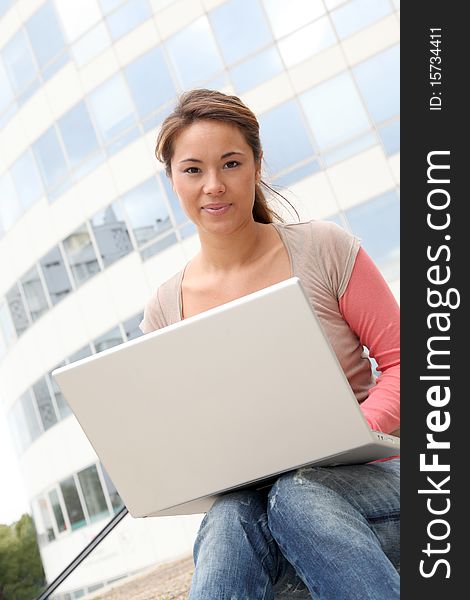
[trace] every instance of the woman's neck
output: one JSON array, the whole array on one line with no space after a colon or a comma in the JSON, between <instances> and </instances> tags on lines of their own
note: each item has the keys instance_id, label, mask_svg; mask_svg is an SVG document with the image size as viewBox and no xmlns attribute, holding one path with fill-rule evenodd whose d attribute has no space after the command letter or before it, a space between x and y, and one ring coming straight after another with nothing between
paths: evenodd
<instances>
[{"instance_id":1,"label":"woman's neck","mask_svg":"<svg viewBox=\"0 0 470 600\"><path fill-rule=\"evenodd\" d=\"M265 237L265 226L250 220L236 231L229 234L219 235L203 231L199 232L201 249L197 257L197 267L206 273L219 274L234 272L253 262L261 255Z\"/></svg>"}]
</instances>

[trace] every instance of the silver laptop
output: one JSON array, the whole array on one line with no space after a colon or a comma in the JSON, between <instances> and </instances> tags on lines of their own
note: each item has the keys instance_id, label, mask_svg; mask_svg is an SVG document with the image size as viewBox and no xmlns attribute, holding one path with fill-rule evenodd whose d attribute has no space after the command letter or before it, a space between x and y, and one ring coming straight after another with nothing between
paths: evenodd
<instances>
[{"instance_id":1,"label":"silver laptop","mask_svg":"<svg viewBox=\"0 0 470 600\"><path fill-rule=\"evenodd\" d=\"M58 369L53 373L65 397L132 516L137 517L199 513L206 512L220 494L241 487L264 487L280 473L310 464L331 465L367 462L399 453L399 438L370 430L350 386L297 278L293 278Z\"/></svg>"}]
</instances>

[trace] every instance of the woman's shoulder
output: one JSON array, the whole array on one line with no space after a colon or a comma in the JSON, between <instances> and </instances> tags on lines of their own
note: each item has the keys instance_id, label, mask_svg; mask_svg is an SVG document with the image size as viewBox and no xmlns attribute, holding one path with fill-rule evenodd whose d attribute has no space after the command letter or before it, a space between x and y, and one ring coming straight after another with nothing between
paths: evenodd
<instances>
[{"instance_id":1,"label":"woman's shoulder","mask_svg":"<svg viewBox=\"0 0 470 600\"><path fill-rule=\"evenodd\" d=\"M169 278L159 285L147 301L145 306L143 319L140 325L141 330L145 333L159 329L179 320L179 305L178 301L180 284L184 270L180 270Z\"/></svg>"},{"instance_id":2,"label":"woman's shoulder","mask_svg":"<svg viewBox=\"0 0 470 600\"><path fill-rule=\"evenodd\" d=\"M346 242L348 246L356 237L332 221L320 220L307 220L307 221L288 223L279 223L275 226L289 236L301 239L305 242L318 243L322 245L329 242L334 245L341 241Z\"/></svg>"}]
</instances>

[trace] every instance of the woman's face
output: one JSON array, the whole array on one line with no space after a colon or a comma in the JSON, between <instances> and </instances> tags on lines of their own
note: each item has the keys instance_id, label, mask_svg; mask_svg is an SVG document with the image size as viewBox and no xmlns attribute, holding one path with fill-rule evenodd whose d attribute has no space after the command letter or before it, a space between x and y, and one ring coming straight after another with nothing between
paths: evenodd
<instances>
[{"instance_id":1,"label":"woman's face","mask_svg":"<svg viewBox=\"0 0 470 600\"><path fill-rule=\"evenodd\" d=\"M215 120L200 120L185 128L178 136L174 143L171 165L171 176L173 187L187 216L198 228L215 233L228 233L237 229L244 223L251 219L255 193L255 185L260 176L260 166L255 162L253 152L241 132L235 125Z\"/></svg>"}]
</instances>

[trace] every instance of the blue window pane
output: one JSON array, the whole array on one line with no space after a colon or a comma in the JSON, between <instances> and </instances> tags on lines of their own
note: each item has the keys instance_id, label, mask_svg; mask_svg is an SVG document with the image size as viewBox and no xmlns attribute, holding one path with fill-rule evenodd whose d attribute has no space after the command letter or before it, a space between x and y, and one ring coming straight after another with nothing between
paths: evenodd
<instances>
[{"instance_id":1,"label":"blue window pane","mask_svg":"<svg viewBox=\"0 0 470 600\"><path fill-rule=\"evenodd\" d=\"M352 141L336 148L328 152L324 153L323 158L324 165L328 167L334 164L357 154L377 144L378 141L375 133L370 132L360 136Z\"/></svg>"},{"instance_id":2,"label":"blue window pane","mask_svg":"<svg viewBox=\"0 0 470 600\"><path fill-rule=\"evenodd\" d=\"M82 225L73 233L65 239L63 243L65 252L77 286L79 286L99 272L100 268L86 225Z\"/></svg>"},{"instance_id":3,"label":"blue window pane","mask_svg":"<svg viewBox=\"0 0 470 600\"><path fill-rule=\"evenodd\" d=\"M54 406L53 407L51 396L45 377L41 377L33 386L33 392L38 408L38 410L43 427L45 431L47 430L57 422L57 417Z\"/></svg>"},{"instance_id":4,"label":"blue window pane","mask_svg":"<svg viewBox=\"0 0 470 600\"><path fill-rule=\"evenodd\" d=\"M396 120L391 123L385 125L379 128L379 133L385 149L387 155L392 155L400 150L400 120Z\"/></svg>"},{"instance_id":5,"label":"blue window pane","mask_svg":"<svg viewBox=\"0 0 470 600\"><path fill-rule=\"evenodd\" d=\"M0 60L0 114L2 114L13 101L14 97L14 94L2 63Z\"/></svg>"},{"instance_id":6,"label":"blue window pane","mask_svg":"<svg viewBox=\"0 0 470 600\"><path fill-rule=\"evenodd\" d=\"M325 14L325 9L322 0L290 0L288 4L283 0L263 0L274 34L278 38L283 36L305 25L311 21Z\"/></svg>"},{"instance_id":7,"label":"blue window pane","mask_svg":"<svg viewBox=\"0 0 470 600\"><path fill-rule=\"evenodd\" d=\"M186 89L191 88L214 76L224 68L213 34L206 17L201 17L193 23L168 39L165 43L171 60L182 88Z\"/></svg>"},{"instance_id":8,"label":"blue window pane","mask_svg":"<svg viewBox=\"0 0 470 600\"><path fill-rule=\"evenodd\" d=\"M144 117L161 105L167 102L177 94L171 78L160 47L156 47L137 60L132 63L125 68L125 75L129 85L135 102L140 115Z\"/></svg>"},{"instance_id":9,"label":"blue window pane","mask_svg":"<svg viewBox=\"0 0 470 600\"><path fill-rule=\"evenodd\" d=\"M293 184L307 177L320 171L321 168L317 160L312 160L306 164L294 169L286 174L280 176L274 179L275 184L278 186L288 186Z\"/></svg>"},{"instance_id":10,"label":"blue window pane","mask_svg":"<svg viewBox=\"0 0 470 600\"><path fill-rule=\"evenodd\" d=\"M82 66L88 62L93 58L105 50L111 43L110 37L107 29L104 23L99 23L99 24L82 37L82 38L73 45L71 49L74 59L78 66Z\"/></svg>"},{"instance_id":11,"label":"blue window pane","mask_svg":"<svg viewBox=\"0 0 470 600\"><path fill-rule=\"evenodd\" d=\"M337 39L330 22L328 18L324 17L304 27L298 31L290 35L279 42L279 49L285 64L288 68L302 61L336 43Z\"/></svg>"},{"instance_id":12,"label":"blue window pane","mask_svg":"<svg viewBox=\"0 0 470 600\"><path fill-rule=\"evenodd\" d=\"M136 120L133 104L127 87L121 75L118 74L98 87L95 91L90 94L89 99L91 108L100 133L104 141L108 142L122 134L134 124Z\"/></svg>"},{"instance_id":13,"label":"blue window pane","mask_svg":"<svg viewBox=\"0 0 470 600\"><path fill-rule=\"evenodd\" d=\"M42 68L53 60L61 51L65 45L64 38L57 18L53 6L51 2L46 2L26 23L26 27L38 64Z\"/></svg>"},{"instance_id":14,"label":"blue window pane","mask_svg":"<svg viewBox=\"0 0 470 600\"><path fill-rule=\"evenodd\" d=\"M7 347L11 344L15 335L15 331L13 323L6 302L2 301L0 304L0 330Z\"/></svg>"},{"instance_id":15,"label":"blue window pane","mask_svg":"<svg viewBox=\"0 0 470 600\"><path fill-rule=\"evenodd\" d=\"M355 0L346 4L331 12L331 17L339 36L344 38L373 23L391 13L392 9L389 0Z\"/></svg>"},{"instance_id":16,"label":"blue window pane","mask_svg":"<svg viewBox=\"0 0 470 600\"><path fill-rule=\"evenodd\" d=\"M169 178L165 175L161 175L160 179L163 184L166 194L170 204L171 210L173 214L176 225L187 221L187 216L183 211L180 203L176 195L173 190Z\"/></svg>"},{"instance_id":17,"label":"blue window pane","mask_svg":"<svg viewBox=\"0 0 470 600\"><path fill-rule=\"evenodd\" d=\"M30 389L21 396L20 401L22 406L25 419L26 423L29 433L31 442L41 435L42 431L34 405L34 401L32 397L31 391Z\"/></svg>"},{"instance_id":18,"label":"blue window pane","mask_svg":"<svg viewBox=\"0 0 470 600\"><path fill-rule=\"evenodd\" d=\"M163 232L171 228L171 223L166 203L165 203L162 190L155 179L151 178L130 191L126 194L121 199L138 245L140 247Z\"/></svg>"},{"instance_id":19,"label":"blue window pane","mask_svg":"<svg viewBox=\"0 0 470 600\"><path fill-rule=\"evenodd\" d=\"M98 140L87 109L83 100L60 118L58 123L59 127L67 154L72 167L83 161L89 155L99 148Z\"/></svg>"},{"instance_id":20,"label":"blue window pane","mask_svg":"<svg viewBox=\"0 0 470 600\"><path fill-rule=\"evenodd\" d=\"M49 295L53 304L56 304L72 291L72 289L69 278L60 249L56 246L40 259L40 263L45 282L48 289Z\"/></svg>"},{"instance_id":21,"label":"blue window pane","mask_svg":"<svg viewBox=\"0 0 470 600\"><path fill-rule=\"evenodd\" d=\"M230 64L241 59L272 41L272 36L263 12L258 0L231 0L209 12L209 18L214 32L226 62Z\"/></svg>"},{"instance_id":22,"label":"blue window pane","mask_svg":"<svg viewBox=\"0 0 470 600\"><path fill-rule=\"evenodd\" d=\"M105 267L131 252L133 248L131 242L121 207L116 202L94 215L91 220L92 229Z\"/></svg>"},{"instance_id":23,"label":"blue window pane","mask_svg":"<svg viewBox=\"0 0 470 600\"><path fill-rule=\"evenodd\" d=\"M23 208L20 202L12 181L10 174L7 171L0 179L0 227L5 233L13 226L23 213Z\"/></svg>"},{"instance_id":24,"label":"blue window pane","mask_svg":"<svg viewBox=\"0 0 470 600\"><path fill-rule=\"evenodd\" d=\"M26 312L26 309L17 284L14 284L10 290L6 293L6 298L15 330L18 336L22 334L29 326L30 322Z\"/></svg>"},{"instance_id":25,"label":"blue window pane","mask_svg":"<svg viewBox=\"0 0 470 600\"><path fill-rule=\"evenodd\" d=\"M142 260L146 260L173 245L178 241L176 236L173 232L172 234L168 235L152 244L145 247L140 253Z\"/></svg>"},{"instance_id":26,"label":"blue window pane","mask_svg":"<svg viewBox=\"0 0 470 600\"><path fill-rule=\"evenodd\" d=\"M316 139L321 149L338 144L367 130L370 126L367 114L362 104L351 77L348 73L344 73L302 94L300 100Z\"/></svg>"},{"instance_id":27,"label":"blue window pane","mask_svg":"<svg viewBox=\"0 0 470 600\"><path fill-rule=\"evenodd\" d=\"M18 93L20 93L31 85L37 77L37 72L33 57L29 47L28 41L23 30L19 30L5 47L2 52L4 62L6 71L9 77L14 90Z\"/></svg>"},{"instance_id":28,"label":"blue window pane","mask_svg":"<svg viewBox=\"0 0 470 600\"><path fill-rule=\"evenodd\" d=\"M238 93L242 93L273 77L283 71L284 67L278 52L274 46L257 54L253 57L232 68L230 74L233 82Z\"/></svg>"},{"instance_id":29,"label":"blue window pane","mask_svg":"<svg viewBox=\"0 0 470 600\"><path fill-rule=\"evenodd\" d=\"M346 211L346 216L351 227L352 232L361 238L363 247L377 264L386 278L392 279L398 276L399 250L399 202L396 191L392 190L378 197L354 207Z\"/></svg>"},{"instance_id":30,"label":"blue window pane","mask_svg":"<svg viewBox=\"0 0 470 600\"><path fill-rule=\"evenodd\" d=\"M13 4L13 0L0 0L0 17L2 17L9 9L12 5Z\"/></svg>"},{"instance_id":31,"label":"blue window pane","mask_svg":"<svg viewBox=\"0 0 470 600\"><path fill-rule=\"evenodd\" d=\"M104 14L106 14L113 10L123 2L123 0L99 0L100 5L102 10Z\"/></svg>"},{"instance_id":32,"label":"blue window pane","mask_svg":"<svg viewBox=\"0 0 470 600\"><path fill-rule=\"evenodd\" d=\"M400 110L400 75L399 71L400 67L400 52L399 45L396 45L365 61L354 67L353 72L361 93L365 100L368 109L376 123L382 121L398 114Z\"/></svg>"},{"instance_id":33,"label":"blue window pane","mask_svg":"<svg viewBox=\"0 0 470 600\"><path fill-rule=\"evenodd\" d=\"M37 267L35 266L21 278L21 285L26 302L33 322L36 321L39 317L47 311L49 307L46 298L45 292L41 281L39 277Z\"/></svg>"},{"instance_id":34,"label":"blue window pane","mask_svg":"<svg viewBox=\"0 0 470 600\"><path fill-rule=\"evenodd\" d=\"M33 150L43 178L47 188L52 188L66 177L68 170L65 158L62 151L54 126L51 126L33 145Z\"/></svg>"},{"instance_id":35,"label":"blue window pane","mask_svg":"<svg viewBox=\"0 0 470 600\"><path fill-rule=\"evenodd\" d=\"M114 40L122 36L133 29L152 15L147 0L130 0L106 18L111 35Z\"/></svg>"},{"instance_id":36,"label":"blue window pane","mask_svg":"<svg viewBox=\"0 0 470 600\"><path fill-rule=\"evenodd\" d=\"M263 145L265 161L270 171L275 172L288 167L308 157L314 153L314 149L306 131L306 126L299 107L296 101L291 100L271 110L260 117L261 140Z\"/></svg>"},{"instance_id":37,"label":"blue window pane","mask_svg":"<svg viewBox=\"0 0 470 600\"><path fill-rule=\"evenodd\" d=\"M28 150L13 164L10 171L16 190L24 208L28 208L43 195L44 191L43 184L37 166L36 162L30 150Z\"/></svg>"}]
</instances>

